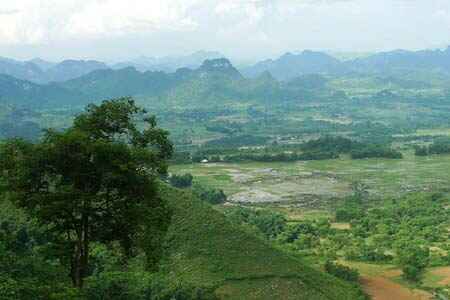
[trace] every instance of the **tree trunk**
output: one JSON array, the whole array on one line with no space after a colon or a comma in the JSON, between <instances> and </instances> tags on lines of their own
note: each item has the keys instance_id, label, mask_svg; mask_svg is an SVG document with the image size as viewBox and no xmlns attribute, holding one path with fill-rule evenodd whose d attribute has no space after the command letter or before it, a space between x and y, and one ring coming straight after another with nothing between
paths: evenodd
<instances>
[{"instance_id":1,"label":"tree trunk","mask_svg":"<svg viewBox=\"0 0 450 300\"><path fill-rule=\"evenodd\" d=\"M84 279L87 275L88 267L89 247L88 223L87 218L83 217L81 229L77 235L77 239L72 258L71 267L71 274L73 286L80 289L83 287Z\"/></svg>"}]
</instances>

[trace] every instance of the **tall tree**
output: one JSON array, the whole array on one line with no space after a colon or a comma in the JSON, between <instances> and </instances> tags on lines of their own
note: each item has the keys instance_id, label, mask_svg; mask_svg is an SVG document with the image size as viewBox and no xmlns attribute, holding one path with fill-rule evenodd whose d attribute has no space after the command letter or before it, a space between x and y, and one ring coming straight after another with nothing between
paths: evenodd
<instances>
[{"instance_id":1,"label":"tall tree","mask_svg":"<svg viewBox=\"0 0 450 300\"><path fill-rule=\"evenodd\" d=\"M17 204L33 215L59 238L62 257L68 260L70 267L70 273L74 286L82 288L84 278L88 275L89 249L91 242L120 242L126 255L131 255L137 241L145 242L148 256L155 255L150 251L155 249L159 240L156 236L164 231L169 221L169 212L157 192L157 177L167 172L167 159L172 155L172 145L168 138L168 132L158 128L154 117L148 117L146 111L136 106L131 97L104 101L101 105L89 105L85 112L76 117L72 127L62 132L47 130L41 142L34 144L20 140L9 141L0 148L0 173ZM148 257L149 262L154 261L154 257Z\"/></svg>"}]
</instances>

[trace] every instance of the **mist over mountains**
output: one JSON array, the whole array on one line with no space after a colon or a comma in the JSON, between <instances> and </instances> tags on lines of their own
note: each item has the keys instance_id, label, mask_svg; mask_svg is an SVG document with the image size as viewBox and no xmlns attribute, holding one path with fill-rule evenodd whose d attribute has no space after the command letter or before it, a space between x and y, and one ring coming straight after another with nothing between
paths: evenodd
<instances>
[{"instance_id":1,"label":"mist over mountains","mask_svg":"<svg viewBox=\"0 0 450 300\"><path fill-rule=\"evenodd\" d=\"M244 79L237 69L226 59L215 59L211 60L205 60L201 66L195 69L181 68L172 73L168 73L160 71L151 71L141 72L132 67L128 67L120 69L102 68L89 72L87 62L82 62L77 66L84 66L87 74L65 81L40 84L3 74L0 75L0 101L6 103L22 106L37 107L50 107L70 105L81 105L102 99L125 96L141 96L152 97L162 95L183 84L201 83L206 87L215 89L219 86L223 86L232 81ZM72 61L69 63L64 63L51 68L61 71L68 64L72 66L76 62ZM80 73L83 68L71 68ZM64 78L69 78L71 73L66 74Z\"/></svg>"},{"instance_id":2,"label":"mist over mountains","mask_svg":"<svg viewBox=\"0 0 450 300\"><path fill-rule=\"evenodd\" d=\"M402 50L379 53L362 58L344 61L322 52L306 51L297 54L287 53L274 60L266 60L239 70L226 58L220 58L220 52L199 52L186 56L177 58L151 59L143 58L130 62L112 65L97 61L71 60L55 63L37 59L23 62L4 58L0 59L0 101L16 105L36 107L48 107L56 105L83 105L91 101L124 96L153 97L162 97L173 100L173 106L177 101L214 99L217 103L231 99L265 99L270 96L279 100L311 96L311 91L316 93L327 91L326 77L353 76L367 75L382 83L391 83L406 88L413 83L416 87L426 84L419 81L405 81L402 75L434 73L442 73L445 78L450 77L450 47L444 50L406 51Z\"/></svg>"},{"instance_id":3,"label":"mist over mountains","mask_svg":"<svg viewBox=\"0 0 450 300\"><path fill-rule=\"evenodd\" d=\"M413 51L399 50L377 53L364 57L343 61L327 53L307 50L296 54L287 53L275 59L264 60L253 65L241 67L239 70L242 75L249 78L254 78L268 71L276 80L289 80L301 75L310 74L328 74L335 75L346 74L354 72L372 74L381 73L387 75L401 74L403 72L414 72L424 70L429 71L450 72L450 47L444 50L429 50ZM196 69L200 67L205 60L225 58L220 52L199 51L188 55L157 58L143 56L132 60L111 64L93 60L67 60L57 63L50 62L37 58L27 61L21 61L5 58L0 58L0 73L36 83L43 84L54 82L62 82L80 77L95 71L111 69L118 70L131 67L140 72L154 71L160 71L168 73L173 73L182 68Z\"/></svg>"},{"instance_id":4,"label":"mist over mountains","mask_svg":"<svg viewBox=\"0 0 450 300\"><path fill-rule=\"evenodd\" d=\"M224 57L218 52L199 51L189 55L177 57L164 57L160 58L144 57L139 57L133 60L112 64L108 64L103 62L92 60L76 60L70 59L57 63L47 61L40 58L36 58L28 61L19 61L0 57L0 74L12 76L20 79L42 84L53 82L61 82L80 77L94 71L100 70L111 69L117 70L129 67L132 67L141 72L152 71L174 72L180 68L198 68L205 60Z\"/></svg>"},{"instance_id":5,"label":"mist over mountains","mask_svg":"<svg viewBox=\"0 0 450 300\"><path fill-rule=\"evenodd\" d=\"M157 58L153 57L142 56L128 61L121 62L111 65L111 68L115 69L119 69L127 67L133 67L137 70L142 72L149 71L155 71L174 72L180 68L190 68L192 69L200 67L203 62L208 59L215 59L224 57L224 55L218 52L210 51L200 51L184 56L169 56Z\"/></svg>"}]
</instances>

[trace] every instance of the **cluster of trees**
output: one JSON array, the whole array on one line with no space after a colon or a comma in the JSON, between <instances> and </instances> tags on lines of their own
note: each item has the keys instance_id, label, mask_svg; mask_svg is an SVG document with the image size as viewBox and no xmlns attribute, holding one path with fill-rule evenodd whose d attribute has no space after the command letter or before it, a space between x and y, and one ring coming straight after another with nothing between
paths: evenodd
<instances>
[{"instance_id":1,"label":"cluster of trees","mask_svg":"<svg viewBox=\"0 0 450 300\"><path fill-rule=\"evenodd\" d=\"M325 271L330 274L344 280L351 282L357 283L359 279L359 273L358 271L347 266L342 265L337 263L330 260L327 260L324 266Z\"/></svg>"},{"instance_id":2,"label":"cluster of trees","mask_svg":"<svg viewBox=\"0 0 450 300\"><path fill-rule=\"evenodd\" d=\"M168 180L170 184L174 187L182 189L191 188L193 193L200 199L213 205L222 204L227 201L227 197L223 190L220 189L208 188L198 183L193 184L194 177L189 173L187 173L182 175L172 174Z\"/></svg>"},{"instance_id":3,"label":"cluster of trees","mask_svg":"<svg viewBox=\"0 0 450 300\"><path fill-rule=\"evenodd\" d=\"M378 158L398 159L402 159L403 158L403 154L399 151L387 147L376 145L368 145L364 147L359 149L352 150L350 153L352 159Z\"/></svg>"},{"instance_id":4,"label":"cluster of trees","mask_svg":"<svg viewBox=\"0 0 450 300\"><path fill-rule=\"evenodd\" d=\"M263 234L266 238L270 239L274 239L280 234L284 231L287 226L287 220L282 214L274 212L270 210L261 209L257 210L241 207L234 207L230 209L225 211L226 216L233 222L239 224L246 224L256 229Z\"/></svg>"},{"instance_id":5,"label":"cluster of trees","mask_svg":"<svg viewBox=\"0 0 450 300\"><path fill-rule=\"evenodd\" d=\"M401 152L391 149L388 145L378 144L369 144L360 142L347 138L339 136L326 136L300 144L289 145L277 144L267 145L262 148L242 149L230 146L223 148L209 145L205 145L193 153L186 151L175 154L175 159L171 162L176 163L198 163L206 160L209 162L243 162L247 161L266 162L283 162L302 161L317 160L338 159L340 154L350 154L353 159L372 158L384 158L399 159L403 157Z\"/></svg>"},{"instance_id":6,"label":"cluster of trees","mask_svg":"<svg viewBox=\"0 0 450 300\"><path fill-rule=\"evenodd\" d=\"M193 178L193 176L189 173L185 173L187 174L180 175L174 174L169 177L169 183L173 186L177 188L188 188L192 186Z\"/></svg>"},{"instance_id":7,"label":"cluster of trees","mask_svg":"<svg viewBox=\"0 0 450 300\"><path fill-rule=\"evenodd\" d=\"M163 273L157 272L163 249L163 239L171 220L171 211L159 191L159 178L167 174L167 161L172 153L172 145L168 138L168 133L158 127L154 118L150 117L128 97L104 102L100 105L89 105L85 112L76 117L73 126L63 131L48 130L41 141L34 143L21 140L8 140L0 146L0 298L5 300L26 299L175 299L216 299L212 291L185 285L181 287L170 284Z\"/></svg>"},{"instance_id":8,"label":"cluster of trees","mask_svg":"<svg viewBox=\"0 0 450 300\"><path fill-rule=\"evenodd\" d=\"M431 265L447 265L447 256L439 252L430 253L430 245L436 245L449 252L450 248L447 242L447 231L449 213L445 207L445 201L438 196L411 195L404 199L387 201L375 208L360 209L350 221L353 240L345 249L348 258L366 261L392 261L397 263L403 270L404 277L409 280L418 281L426 266Z\"/></svg>"},{"instance_id":9,"label":"cluster of trees","mask_svg":"<svg viewBox=\"0 0 450 300\"><path fill-rule=\"evenodd\" d=\"M317 139L311 140L306 142L300 146L302 150L307 151L333 152L340 153L349 153L353 148L357 147L361 144L348 138L343 137L339 136L334 136L326 135L328 136L321 137Z\"/></svg>"},{"instance_id":10,"label":"cluster of trees","mask_svg":"<svg viewBox=\"0 0 450 300\"><path fill-rule=\"evenodd\" d=\"M259 154L247 153L241 153L233 155L226 155L221 158L217 161L227 162L240 162L245 161L268 162L285 162L300 161L319 160L334 159L338 158L338 154L334 152L313 152L291 153L276 153L272 154L268 153ZM210 160L212 162L216 161L214 158L218 158L217 157L211 157Z\"/></svg>"},{"instance_id":11,"label":"cluster of trees","mask_svg":"<svg viewBox=\"0 0 450 300\"><path fill-rule=\"evenodd\" d=\"M446 138L442 138L434 141L431 145L427 146L417 146L415 149L415 155L418 156L424 156L438 154L449 154L450 152L450 139Z\"/></svg>"},{"instance_id":12,"label":"cluster of trees","mask_svg":"<svg viewBox=\"0 0 450 300\"><path fill-rule=\"evenodd\" d=\"M365 143L338 136L326 136L315 140L308 141L302 145L302 149L312 151L333 152L341 154L342 153L349 153L353 159L372 158L383 158L402 159L402 153L391 148L385 144L377 144Z\"/></svg>"},{"instance_id":13,"label":"cluster of trees","mask_svg":"<svg viewBox=\"0 0 450 300\"><path fill-rule=\"evenodd\" d=\"M418 194L395 200L388 200L372 205L369 201L364 201L364 189L355 188L353 196L348 199L337 209L335 222L348 222L349 229L338 229L331 226L331 219L324 217L313 220L307 219L293 223L288 223L282 214L267 209L229 208L226 214L233 221L250 225L268 239L287 251L305 256L324 262L327 272L346 280L353 281L357 280L358 276L357 272L332 262L338 259L376 263L386 263L397 264L403 271L404 279L412 281L420 281L426 267L431 266L446 266L450 261L450 245L448 241L449 212L446 208L447 202L438 195L430 196ZM435 252L430 249L431 244L441 250Z\"/></svg>"},{"instance_id":14,"label":"cluster of trees","mask_svg":"<svg viewBox=\"0 0 450 300\"><path fill-rule=\"evenodd\" d=\"M207 188L199 184L195 184L193 187L193 191L196 196L200 199L209 203L213 205L222 204L226 202L227 201L227 197L223 190L219 189L209 188Z\"/></svg>"}]
</instances>

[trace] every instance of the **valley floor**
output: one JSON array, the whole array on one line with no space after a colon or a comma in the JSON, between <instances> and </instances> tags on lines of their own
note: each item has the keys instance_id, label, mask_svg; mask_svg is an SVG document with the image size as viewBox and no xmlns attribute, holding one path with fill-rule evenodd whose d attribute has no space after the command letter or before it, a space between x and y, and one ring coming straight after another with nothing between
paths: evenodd
<instances>
[{"instance_id":1,"label":"valley floor","mask_svg":"<svg viewBox=\"0 0 450 300\"><path fill-rule=\"evenodd\" d=\"M423 157L418 157L406 152L402 160L384 159L370 159L354 160L345 157L340 159L285 163L280 162L268 163L217 163L177 165L171 167L170 172L179 174L186 173L191 173L197 181L203 185L224 190L229 196L230 202L243 203L294 203L298 206L313 206L320 203L323 199L343 198L351 193L351 183L360 181L366 185L370 196L377 198L383 197L397 197L410 192L435 192L440 189L444 188L450 184L450 155L443 155Z\"/></svg>"}]
</instances>

